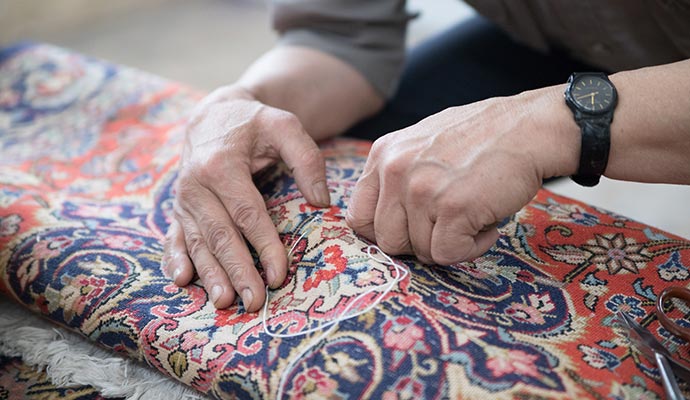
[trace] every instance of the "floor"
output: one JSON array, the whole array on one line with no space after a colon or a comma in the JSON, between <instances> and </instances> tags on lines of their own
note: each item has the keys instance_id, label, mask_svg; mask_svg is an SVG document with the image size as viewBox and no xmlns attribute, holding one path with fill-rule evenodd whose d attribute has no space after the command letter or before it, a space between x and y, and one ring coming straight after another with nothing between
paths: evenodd
<instances>
[{"instance_id":1,"label":"floor","mask_svg":"<svg viewBox=\"0 0 690 400\"><path fill-rule=\"evenodd\" d=\"M1 10L28 4L22 0L2 0L8 2L0 6L0 46L19 39L29 39L53 43L91 55L152 72L176 80L186 82L202 90L208 90L236 79L250 62L271 46L276 38L269 28L268 11L266 2L254 0L202 0L191 2L180 0L151 0L128 3L124 6L79 21L71 20L68 24L26 23ZM547 186L551 190L618 213L690 239L690 186L650 185L605 180L595 188L582 188L565 179ZM423 13L412 23L409 44L413 45L438 30L473 13L468 7L456 0L409 0L409 8ZM58 5L74 6L78 0L58 0ZM37 17L33 8L28 14L34 23ZM2 26L16 28L2 32Z\"/></svg>"}]
</instances>

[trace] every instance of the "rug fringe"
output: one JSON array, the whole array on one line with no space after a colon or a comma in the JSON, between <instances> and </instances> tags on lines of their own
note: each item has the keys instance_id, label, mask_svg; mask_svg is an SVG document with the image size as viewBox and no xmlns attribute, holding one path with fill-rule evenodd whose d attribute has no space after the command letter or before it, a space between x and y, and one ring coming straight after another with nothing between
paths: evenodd
<instances>
[{"instance_id":1,"label":"rug fringe","mask_svg":"<svg viewBox=\"0 0 690 400\"><path fill-rule=\"evenodd\" d=\"M20 357L27 364L44 371L56 386L63 387L86 385L96 388L105 397L123 397L129 400L161 400L206 399L203 395L184 385L166 377L154 370L125 359L115 356L110 352L100 348L74 333L60 329L0 295L0 354L13 357Z\"/></svg>"}]
</instances>

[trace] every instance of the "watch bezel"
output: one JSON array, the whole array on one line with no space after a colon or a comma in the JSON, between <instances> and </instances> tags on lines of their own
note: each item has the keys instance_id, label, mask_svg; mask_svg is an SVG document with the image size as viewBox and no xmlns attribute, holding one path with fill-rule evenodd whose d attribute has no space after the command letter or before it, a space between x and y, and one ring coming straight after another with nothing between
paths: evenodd
<instances>
[{"instance_id":1,"label":"watch bezel","mask_svg":"<svg viewBox=\"0 0 690 400\"><path fill-rule=\"evenodd\" d=\"M609 113L617 106L617 93L616 88L605 73L595 72L586 72L584 73L574 73L568 78L567 85L565 92L566 103L571 109L574 112L580 113L585 115L598 116ZM612 100L608 106L600 110L591 110L581 105L574 97L572 93L574 87L580 79L588 78L586 77L594 77L599 78L605 82L611 88L612 94Z\"/></svg>"}]
</instances>

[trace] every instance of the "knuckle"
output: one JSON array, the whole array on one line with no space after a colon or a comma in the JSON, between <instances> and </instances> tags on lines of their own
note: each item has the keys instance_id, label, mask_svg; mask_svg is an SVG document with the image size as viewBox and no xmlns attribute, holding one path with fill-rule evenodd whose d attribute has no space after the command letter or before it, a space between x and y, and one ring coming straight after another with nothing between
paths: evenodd
<instances>
[{"instance_id":1,"label":"knuckle","mask_svg":"<svg viewBox=\"0 0 690 400\"><path fill-rule=\"evenodd\" d=\"M246 266L236 262L234 262L223 266L228 277L236 289L241 291L243 283L247 282L247 274L248 270Z\"/></svg>"},{"instance_id":2,"label":"knuckle","mask_svg":"<svg viewBox=\"0 0 690 400\"><path fill-rule=\"evenodd\" d=\"M207 237L208 247L212 254L219 256L230 248L233 242L230 228L220 223L214 222L209 225L206 235Z\"/></svg>"},{"instance_id":3,"label":"knuckle","mask_svg":"<svg viewBox=\"0 0 690 400\"><path fill-rule=\"evenodd\" d=\"M232 211L233 221L240 231L245 234L249 234L255 231L260 221L260 212L254 205L244 202L236 204Z\"/></svg>"},{"instance_id":4,"label":"knuckle","mask_svg":"<svg viewBox=\"0 0 690 400\"><path fill-rule=\"evenodd\" d=\"M186 238L187 249L190 255L194 258L198 257L202 250L206 245L205 241L201 235L197 233L189 233Z\"/></svg>"},{"instance_id":5,"label":"knuckle","mask_svg":"<svg viewBox=\"0 0 690 400\"><path fill-rule=\"evenodd\" d=\"M198 263L194 266L198 275L202 278L202 282L208 282L213 281L217 274L218 270L214 265L206 263Z\"/></svg>"},{"instance_id":6,"label":"knuckle","mask_svg":"<svg viewBox=\"0 0 690 400\"><path fill-rule=\"evenodd\" d=\"M318 167L324 164L324 160L321 152L318 148L314 146L304 150L304 151L301 155L302 164L313 168Z\"/></svg>"},{"instance_id":7,"label":"knuckle","mask_svg":"<svg viewBox=\"0 0 690 400\"><path fill-rule=\"evenodd\" d=\"M398 181L404 176L407 169L406 163L398 159L387 160L382 166L382 171L384 175L387 179L394 179Z\"/></svg>"},{"instance_id":8,"label":"knuckle","mask_svg":"<svg viewBox=\"0 0 690 400\"><path fill-rule=\"evenodd\" d=\"M417 176L410 180L408 187L408 195L413 199L418 199L429 198L430 194L434 194L434 181L431 179L417 175Z\"/></svg>"},{"instance_id":9,"label":"knuckle","mask_svg":"<svg viewBox=\"0 0 690 400\"><path fill-rule=\"evenodd\" d=\"M464 207L462 202L450 196L441 196L437 201L437 215L457 215L461 212Z\"/></svg>"}]
</instances>

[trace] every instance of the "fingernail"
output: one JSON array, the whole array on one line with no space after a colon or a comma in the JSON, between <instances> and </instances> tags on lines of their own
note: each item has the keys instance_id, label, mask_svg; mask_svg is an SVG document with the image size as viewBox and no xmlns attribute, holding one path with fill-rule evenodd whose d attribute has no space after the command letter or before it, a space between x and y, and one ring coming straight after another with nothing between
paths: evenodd
<instances>
[{"instance_id":1,"label":"fingernail","mask_svg":"<svg viewBox=\"0 0 690 400\"><path fill-rule=\"evenodd\" d=\"M313 193L316 200L321 206L326 206L330 205L330 195L326 183L322 181L313 184Z\"/></svg>"},{"instance_id":2,"label":"fingernail","mask_svg":"<svg viewBox=\"0 0 690 400\"><path fill-rule=\"evenodd\" d=\"M211 290L210 296L211 300L214 304L219 300L222 295L224 291L224 289L219 285L214 285Z\"/></svg>"},{"instance_id":3,"label":"fingernail","mask_svg":"<svg viewBox=\"0 0 690 400\"><path fill-rule=\"evenodd\" d=\"M252 289L246 288L242 290L242 298L245 309L247 309L251 304L253 300L253 294L251 290Z\"/></svg>"},{"instance_id":4,"label":"fingernail","mask_svg":"<svg viewBox=\"0 0 690 400\"><path fill-rule=\"evenodd\" d=\"M174 271L172 275L172 278L174 282L176 282L178 278L182 273L183 272L183 268L180 266L178 266Z\"/></svg>"},{"instance_id":5,"label":"fingernail","mask_svg":"<svg viewBox=\"0 0 690 400\"><path fill-rule=\"evenodd\" d=\"M275 273L273 269L274 268L267 267L266 270L266 279L269 286L273 286L275 282Z\"/></svg>"}]
</instances>

